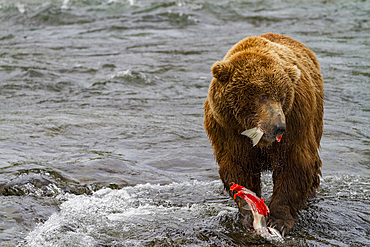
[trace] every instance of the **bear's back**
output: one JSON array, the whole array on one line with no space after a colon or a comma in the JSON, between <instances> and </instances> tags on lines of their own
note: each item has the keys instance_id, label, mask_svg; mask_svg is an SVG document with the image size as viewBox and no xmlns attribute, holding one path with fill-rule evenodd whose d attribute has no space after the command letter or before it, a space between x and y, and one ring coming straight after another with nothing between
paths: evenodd
<instances>
[{"instance_id":1,"label":"bear's back","mask_svg":"<svg viewBox=\"0 0 370 247\"><path fill-rule=\"evenodd\" d=\"M279 61L283 64L289 63L288 64L297 66L299 64L304 67L311 72L314 72L319 69L319 64L314 53L303 44L291 38L284 35L271 33L267 33L259 36L255 36L246 38L240 41L231 48L223 59L224 61L229 60L240 52L246 52L257 53L262 55L266 55L273 58L277 61Z\"/></svg>"},{"instance_id":2,"label":"bear's back","mask_svg":"<svg viewBox=\"0 0 370 247\"><path fill-rule=\"evenodd\" d=\"M284 35L272 33L266 33L268 34L263 34L259 36L264 38L272 42L280 44L290 48L297 56L301 55L305 56L311 60L317 68L319 68L319 64L316 57L314 53L304 45L301 43L291 38Z\"/></svg>"}]
</instances>

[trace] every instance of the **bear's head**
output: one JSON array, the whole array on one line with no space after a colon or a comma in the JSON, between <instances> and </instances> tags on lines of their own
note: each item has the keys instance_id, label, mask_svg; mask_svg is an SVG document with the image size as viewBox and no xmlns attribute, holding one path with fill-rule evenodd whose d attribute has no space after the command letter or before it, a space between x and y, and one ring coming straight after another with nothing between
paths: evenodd
<instances>
[{"instance_id":1,"label":"bear's head","mask_svg":"<svg viewBox=\"0 0 370 247\"><path fill-rule=\"evenodd\" d=\"M224 61L218 61L213 65L212 70L214 78L211 84L209 92L209 103L215 118L222 126L232 129L240 133L248 129L258 127L264 134L258 145L261 146L269 145L286 130L286 123L285 118L291 109L294 101L294 86L300 77L300 71L296 66L287 64L279 59L273 57L255 53L247 52L240 52Z\"/></svg>"}]
</instances>

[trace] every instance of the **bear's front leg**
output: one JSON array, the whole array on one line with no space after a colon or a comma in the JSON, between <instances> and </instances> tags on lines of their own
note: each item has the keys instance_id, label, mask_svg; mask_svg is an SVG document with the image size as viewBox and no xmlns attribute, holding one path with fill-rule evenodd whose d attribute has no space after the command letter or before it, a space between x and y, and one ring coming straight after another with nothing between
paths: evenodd
<instances>
[{"instance_id":1,"label":"bear's front leg","mask_svg":"<svg viewBox=\"0 0 370 247\"><path fill-rule=\"evenodd\" d=\"M293 208L289 205L287 203L279 202L275 200L276 203L270 203L269 207L270 209L270 215L268 221L268 226L275 228L279 230L283 236L291 231L298 220L297 214Z\"/></svg>"},{"instance_id":2,"label":"bear's front leg","mask_svg":"<svg viewBox=\"0 0 370 247\"><path fill-rule=\"evenodd\" d=\"M247 188L256 193L259 198L261 195L261 177L260 179L261 172L259 166L253 166L253 164L247 164L240 161L246 161L246 158L237 160L230 158L234 161L231 163L224 163L220 162L220 167L219 172L225 188L229 192L231 197L234 197L235 192L230 191L230 186L234 183L241 185ZM242 224L246 229L250 229L252 225L253 220L253 216L251 212L247 207L247 202L239 197L238 196L235 200L238 206L240 212L242 216Z\"/></svg>"},{"instance_id":3,"label":"bear's front leg","mask_svg":"<svg viewBox=\"0 0 370 247\"><path fill-rule=\"evenodd\" d=\"M270 216L268 222L269 226L275 227L284 235L291 231L298 220L298 212L305 204L308 197L317 188L313 188L318 175L314 168L315 166L315 159L308 158L301 149L300 152L289 152L288 158L283 162L273 166L273 176L274 186L272 198L269 206L270 212ZM292 153L298 154L298 157L293 157ZM279 161L283 160L280 156Z\"/></svg>"}]
</instances>

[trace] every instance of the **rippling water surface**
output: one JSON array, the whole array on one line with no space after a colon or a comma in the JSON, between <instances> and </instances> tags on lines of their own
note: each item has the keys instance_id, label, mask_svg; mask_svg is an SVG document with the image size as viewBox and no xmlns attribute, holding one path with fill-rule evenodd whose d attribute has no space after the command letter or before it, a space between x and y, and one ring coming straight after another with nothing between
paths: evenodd
<instances>
[{"instance_id":1,"label":"rippling water surface","mask_svg":"<svg viewBox=\"0 0 370 247\"><path fill-rule=\"evenodd\" d=\"M369 148L370 96L369 1L199 1L153 1L97 0L91 1L63 0L0 0L0 241L2 246L224 246L272 245L242 229L235 204L223 191L210 145L203 128L203 106L211 77L210 68L216 60L220 60L231 46L244 37L269 32L286 34L302 42L315 51L320 62L325 82L325 128L322 142L323 180L317 194L300 214L300 222L284 244L292 246L370 246L369 177L370 153ZM269 199L272 189L271 174L264 174L263 179L263 197Z\"/></svg>"}]
</instances>

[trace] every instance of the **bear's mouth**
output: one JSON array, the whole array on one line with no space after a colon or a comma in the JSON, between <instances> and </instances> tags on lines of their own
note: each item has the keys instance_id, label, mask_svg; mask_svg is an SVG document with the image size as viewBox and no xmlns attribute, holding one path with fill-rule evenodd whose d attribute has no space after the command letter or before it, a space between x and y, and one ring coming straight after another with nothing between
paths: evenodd
<instances>
[{"instance_id":1,"label":"bear's mouth","mask_svg":"<svg viewBox=\"0 0 370 247\"><path fill-rule=\"evenodd\" d=\"M277 142L281 142L281 140L282 136L273 136L269 135L264 132L262 133L264 133L263 138L270 142L274 142L276 140Z\"/></svg>"},{"instance_id":2,"label":"bear's mouth","mask_svg":"<svg viewBox=\"0 0 370 247\"><path fill-rule=\"evenodd\" d=\"M273 136L266 134L266 133L262 128L258 127L256 127L244 131L240 134L248 136L253 142L253 146L256 146L263 137L264 139L264 140L269 142L271 143L275 141L280 142L282 137L283 136Z\"/></svg>"},{"instance_id":3,"label":"bear's mouth","mask_svg":"<svg viewBox=\"0 0 370 247\"><path fill-rule=\"evenodd\" d=\"M275 140L276 138L276 137L266 134L266 133L265 131L263 137L266 139L271 141L271 142Z\"/></svg>"},{"instance_id":4,"label":"bear's mouth","mask_svg":"<svg viewBox=\"0 0 370 247\"><path fill-rule=\"evenodd\" d=\"M278 136L272 136L267 134L266 131L263 131L265 130L261 128L261 132L262 131L264 135L263 134L264 139L265 139L270 142L274 142L276 140L277 142L281 142L282 135Z\"/></svg>"}]
</instances>

